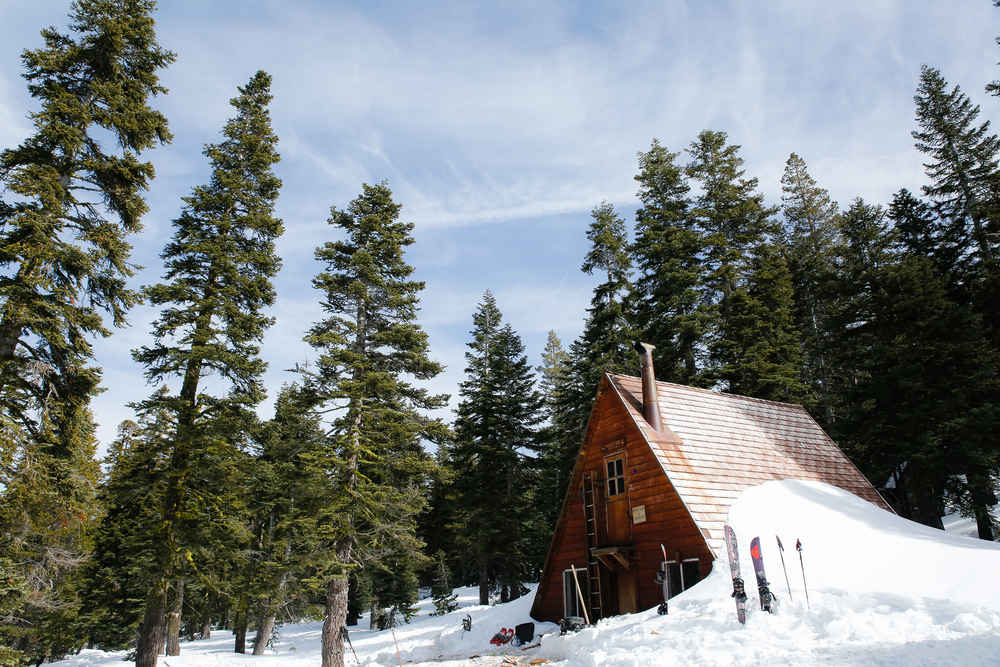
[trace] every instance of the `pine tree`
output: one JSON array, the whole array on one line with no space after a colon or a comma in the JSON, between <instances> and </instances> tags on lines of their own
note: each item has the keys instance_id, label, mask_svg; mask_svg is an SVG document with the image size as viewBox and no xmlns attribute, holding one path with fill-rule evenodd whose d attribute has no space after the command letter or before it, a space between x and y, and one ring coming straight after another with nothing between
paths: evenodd
<instances>
[{"instance_id":1,"label":"pine tree","mask_svg":"<svg viewBox=\"0 0 1000 667\"><path fill-rule=\"evenodd\" d=\"M616 214L611 204L605 201L592 211L593 220L586 235L592 244L582 267L582 272L592 275L595 271L604 275L605 281L596 287L588 313L588 321L582 339L586 347L588 369L595 388L602 372L606 370L617 372L638 372L637 354L634 349L635 333L632 321L633 286L631 281L632 263L625 221Z\"/></svg>"},{"instance_id":2,"label":"pine tree","mask_svg":"<svg viewBox=\"0 0 1000 667\"><path fill-rule=\"evenodd\" d=\"M0 508L0 563L7 559L15 569L14 580L28 586L30 592L21 608L12 611L17 619L11 626L0 628L0 638L11 640L9 647L22 653L21 660L27 659L40 663L48 659L59 660L83 646L76 618L81 608L79 596L79 568L92 548L93 530L99 507L95 497L100 471L94 457L96 450L95 426L89 409L79 405L72 421L62 423L68 447L60 447L52 426L43 419L44 428L35 442L15 460L5 462L11 470L4 488Z\"/></svg>"},{"instance_id":3,"label":"pine tree","mask_svg":"<svg viewBox=\"0 0 1000 667\"><path fill-rule=\"evenodd\" d=\"M995 241L990 238L997 232L1000 213L997 201L1000 196L1000 169L997 164L1000 153L1000 139L989 133L989 121L976 125L980 110L956 85L951 91L939 70L924 65L922 69L920 84L914 98L920 130L912 132L918 150L930 156L932 162L925 164L931 183L923 188L924 194L932 200L939 216L950 221L954 229L951 235L960 245L963 254L969 253L972 263L992 264L996 256Z\"/></svg>"},{"instance_id":4,"label":"pine tree","mask_svg":"<svg viewBox=\"0 0 1000 667\"><path fill-rule=\"evenodd\" d=\"M892 211L906 242L916 251L928 253L938 278L945 283L948 297L961 310L974 318L968 325L977 327L977 332L963 331L964 335L982 335L989 339L991 350L1000 349L1000 321L994 301L1000 281L1000 272L996 260L996 245L1000 220L1000 139L989 133L989 121L977 125L979 109L956 85L951 91L939 71L925 66L915 98L920 131L913 133L918 150L931 156L932 162L925 164L931 183L922 189L930 201L929 207L911 197L898 196ZM1000 447L982 441L980 435L971 435L981 443L975 447L977 464L968 466L964 472L966 482L950 494L966 513L977 518L981 537L992 539L996 526L988 507L995 504L995 471L990 465ZM990 413L994 397L987 392L978 394L978 402L968 403L970 414Z\"/></svg>"},{"instance_id":5,"label":"pine tree","mask_svg":"<svg viewBox=\"0 0 1000 667\"><path fill-rule=\"evenodd\" d=\"M793 321L793 294L791 276L780 248L770 244L763 244L754 249L745 286L738 287L733 294L733 316L723 323L719 354L720 367L717 373L729 393L788 403L802 403L808 400L805 386L801 380L802 358L798 334Z\"/></svg>"},{"instance_id":6,"label":"pine tree","mask_svg":"<svg viewBox=\"0 0 1000 667\"><path fill-rule=\"evenodd\" d=\"M411 548L416 548L414 517L425 505L420 489L429 474L430 462L423 453L421 439L439 440L447 430L438 422L429 420L418 412L443 406L447 396L433 396L409 383L409 378L428 381L443 369L429 358L427 337L416 322L419 293L425 284L409 279L414 269L404 262L403 250L412 243L413 224L398 222L401 206L393 202L390 188L384 183L375 186L363 185L363 193L344 210L333 209L329 222L345 235L344 240L327 242L316 250L316 258L327 266L314 280L314 286L323 292L323 308L329 316L309 330L305 340L321 353L314 369L306 369L307 388L334 418L321 463L327 470L331 485L327 504L317 515L322 538L327 539L329 560L319 572L326 590L326 616L322 636L323 667L343 667L344 658L341 634L348 612L349 575L356 562L365 562L386 532Z\"/></svg>"},{"instance_id":7,"label":"pine tree","mask_svg":"<svg viewBox=\"0 0 1000 667\"><path fill-rule=\"evenodd\" d=\"M164 116L147 105L148 98L167 91L158 83L157 71L174 59L156 43L151 1L81 0L72 4L69 36L52 29L43 30L44 47L22 53L29 92L42 106L30 115L36 131L19 146L0 153L0 190L13 196L0 204L0 389L0 458L4 463L0 509L0 560L10 557L33 592L18 613L34 630L18 640L23 647L32 646L30 659L40 661L63 650L41 636L54 627L45 617L58 607L67 610L76 605L73 587L62 589L87 550L88 529L97 512L93 499L97 478L89 400L99 389L100 370L89 365L92 358L91 336L111 334L103 319L108 314L114 326L124 326L126 313L138 298L124 283L133 273L126 238L141 228L140 219L146 209L142 195L153 175L152 165L138 161L139 153L171 139ZM100 142L113 137L119 150L107 152Z\"/></svg>"},{"instance_id":8,"label":"pine tree","mask_svg":"<svg viewBox=\"0 0 1000 667\"><path fill-rule=\"evenodd\" d=\"M453 593L452 575L447 563L447 556L443 550L437 552L434 559L436 565L432 588L431 592L435 609L430 615L439 616L447 614L458 609L457 594Z\"/></svg>"},{"instance_id":9,"label":"pine tree","mask_svg":"<svg viewBox=\"0 0 1000 667\"><path fill-rule=\"evenodd\" d=\"M254 463L249 513L252 520L258 555L247 586L254 596L257 609L257 633L253 648L253 655L263 655L279 614L287 620L299 617L308 599L323 587L313 576L312 563L323 560L327 544L321 537L316 518L325 506L325 495L330 490L326 478L325 436L321 417L314 409L313 398L296 385L282 387L275 405L275 417L259 432L260 452Z\"/></svg>"},{"instance_id":10,"label":"pine tree","mask_svg":"<svg viewBox=\"0 0 1000 667\"><path fill-rule=\"evenodd\" d=\"M25 51L22 57L31 95L41 101L41 110L31 114L36 132L16 148L0 152L0 182L16 199L0 208L0 264L6 269L0 283L0 413L36 437L44 427L36 414L42 410L60 433L96 390L100 372L86 366L92 355L90 335L110 336L101 312L109 314L115 326L124 326L127 311L138 299L125 283L134 273L126 238L142 229L140 219L147 209L142 196L154 174L152 164L138 161L139 153L171 139L164 116L146 105L148 97L167 92L158 82L157 72L175 58L156 43L152 13L155 3L147 0L80 0L72 5L70 28L78 37L43 29L44 48ZM100 142L105 133L116 139L120 152L106 152ZM61 433L61 447L68 447L67 434Z\"/></svg>"},{"instance_id":11,"label":"pine tree","mask_svg":"<svg viewBox=\"0 0 1000 667\"><path fill-rule=\"evenodd\" d=\"M807 385L819 408L817 416L825 423L833 416L834 409L830 402L826 360L822 353L829 332L826 327L828 305L824 298L824 285L833 272L833 251L839 241L838 233L839 207L808 173L805 161L793 152L788 159L782 179L782 209L785 219L784 235L788 244L787 255L793 290L795 322L802 347L802 381Z\"/></svg>"},{"instance_id":12,"label":"pine tree","mask_svg":"<svg viewBox=\"0 0 1000 667\"><path fill-rule=\"evenodd\" d=\"M704 341L710 325L710 314L702 302L702 288L705 277L702 235L690 214L689 187L683 168L675 163L680 153L670 153L654 139L650 151L639 154L640 173L634 179L640 183L638 196L642 204L636 214L636 240L632 251L640 274L636 282L636 323L643 339L657 348L656 374L659 380L704 387Z\"/></svg>"},{"instance_id":13,"label":"pine tree","mask_svg":"<svg viewBox=\"0 0 1000 667\"><path fill-rule=\"evenodd\" d=\"M637 374L637 355L633 347L636 336L634 321L634 290L632 282L632 259L625 221L616 214L611 204L603 202L592 210L592 220L587 233L591 247L580 270L591 276L596 272L605 279L595 288L582 336L572 343L568 356L563 352L567 366L563 369L550 368L549 386L543 388L549 408L550 424L541 431L539 443L544 489L554 488L554 494L544 493L539 496L540 511L552 522L558 512L571 475L598 387L605 371Z\"/></svg>"},{"instance_id":14,"label":"pine tree","mask_svg":"<svg viewBox=\"0 0 1000 667\"><path fill-rule=\"evenodd\" d=\"M273 320L260 311L274 303L275 292L270 280L281 266L273 245L282 231L282 222L272 216L281 183L271 170L279 158L268 112L271 77L260 70L231 102L238 114L225 125L222 143L207 145L204 152L213 169L209 185L195 187L175 225L175 234L163 251L167 282L146 288L145 294L153 306L166 306L153 328L154 345L134 351L133 357L145 366L145 377L152 383L180 376L181 385L177 395L157 394L142 404L143 410L161 406L175 414L176 430L170 446L167 483L162 500L162 519L157 529L158 559L151 585L137 653L138 667L155 666L168 583L183 575L185 551L192 546L190 520L222 496L226 483L214 494L207 489L191 493L196 480L217 476L223 481L232 472L231 463L241 443L246 443L256 421L253 409L265 396L261 381L266 365L259 357L259 344ZM232 385L227 395L218 398L203 393L202 380L212 374Z\"/></svg>"},{"instance_id":15,"label":"pine tree","mask_svg":"<svg viewBox=\"0 0 1000 667\"><path fill-rule=\"evenodd\" d=\"M580 446L576 436L583 430L577 425L583 420L571 409L576 407L576 401L565 401L565 395L574 389L571 371L571 359L554 330L548 333L547 343L542 355L542 365L535 368L540 378L539 387L544 403L544 409L548 422L539 430L537 438L539 449L539 487L536 499L539 514L545 518L546 525L553 526L560 510Z\"/></svg>"},{"instance_id":16,"label":"pine tree","mask_svg":"<svg viewBox=\"0 0 1000 667\"><path fill-rule=\"evenodd\" d=\"M473 317L473 339L468 345L466 379L460 386L461 401L456 412L454 445L452 453L459 541L464 551L465 559L477 568L481 604L489 604L490 591L497 592L502 603L517 598L524 592L523 583L536 576L544 556L544 534L533 513L536 472L529 451L535 447L536 427L541 420L542 396L534 388L534 376L524 354L524 345L509 324L504 325L494 297L488 290Z\"/></svg>"},{"instance_id":17,"label":"pine tree","mask_svg":"<svg viewBox=\"0 0 1000 667\"><path fill-rule=\"evenodd\" d=\"M687 151L693 159L685 168L686 174L702 187L690 213L703 237L705 270L700 302L708 305L710 331L706 341L712 367L709 376L718 378L718 366L742 334L736 330L733 320L735 314L734 295L744 284L749 258L761 245L776 235L778 228L772 217L778 211L777 207L765 207L762 194L756 192L758 179L744 179L743 160L738 155L739 145L726 145L727 133L706 130L702 132ZM728 370L727 381L740 383Z\"/></svg>"},{"instance_id":18,"label":"pine tree","mask_svg":"<svg viewBox=\"0 0 1000 667\"><path fill-rule=\"evenodd\" d=\"M933 283L943 288L950 310L954 310L956 333L948 351L961 351L963 361L970 360L976 365L976 370L949 362L946 375L932 379L952 387L953 396L962 396L963 404L950 403L951 412L947 418L939 414L935 418L942 423L942 428L953 429L957 423L962 426L950 432L947 447L951 452L962 452L968 459L964 466L953 462L948 465L959 472L945 481L946 493L956 510L977 520L980 537L992 540L998 529L990 508L996 504L996 475L1000 452L991 435L994 429L990 424L996 413L995 391L997 355L995 342L989 343L991 332L984 322L985 316L976 313L982 295L975 292L986 292L982 283L969 278L962 268L959 246L949 238L955 228L937 215L933 207L903 189L895 197L889 211L904 256L911 264L918 257L928 262L926 270L933 273ZM943 425L947 419L953 420L950 426Z\"/></svg>"},{"instance_id":19,"label":"pine tree","mask_svg":"<svg viewBox=\"0 0 1000 667\"><path fill-rule=\"evenodd\" d=\"M86 620L89 640L105 650L134 649L135 634L142 619L142 612L148 590L143 572L156 565L156 555L150 535L150 527L156 525L162 513L161 505L167 474L169 442L174 432L174 421L169 411L159 408L140 412L138 421L127 420L118 426L118 436L111 444L104 463L109 468L98 497L105 513L96 532L94 554L85 567L86 583L84 594L88 611Z\"/></svg>"}]
</instances>

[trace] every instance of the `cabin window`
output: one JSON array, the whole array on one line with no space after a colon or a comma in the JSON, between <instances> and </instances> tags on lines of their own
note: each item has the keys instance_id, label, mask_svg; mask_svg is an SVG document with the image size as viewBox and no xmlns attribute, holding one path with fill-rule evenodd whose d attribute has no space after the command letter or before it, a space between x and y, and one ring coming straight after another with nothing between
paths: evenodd
<instances>
[{"instance_id":1,"label":"cabin window","mask_svg":"<svg viewBox=\"0 0 1000 667\"><path fill-rule=\"evenodd\" d=\"M564 617L574 616L584 618L583 607L581 601L581 591L584 600L586 600L589 594L587 576L587 568L576 569L576 580L579 585L579 591L574 581L573 570L563 570L563 587Z\"/></svg>"},{"instance_id":2,"label":"cabin window","mask_svg":"<svg viewBox=\"0 0 1000 667\"><path fill-rule=\"evenodd\" d=\"M608 494L609 498L618 495L625 494L624 460L621 458L610 460L606 460L607 474Z\"/></svg>"}]
</instances>

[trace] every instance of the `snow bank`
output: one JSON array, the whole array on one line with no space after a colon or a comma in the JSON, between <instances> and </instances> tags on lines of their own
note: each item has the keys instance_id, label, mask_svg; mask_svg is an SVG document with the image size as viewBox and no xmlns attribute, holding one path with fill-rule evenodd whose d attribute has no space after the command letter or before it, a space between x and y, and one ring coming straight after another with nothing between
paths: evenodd
<instances>
[{"instance_id":1,"label":"snow bank","mask_svg":"<svg viewBox=\"0 0 1000 667\"><path fill-rule=\"evenodd\" d=\"M430 617L431 600L421 601L422 615L394 631L367 631L367 618L350 635L359 660L348 650L347 665L384 666L436 663L454 667L544 660L561 667L607 667L645 665L737 666L752 665L848 665L871 666L958 665L965 667L1000 664L1000 545L949 534L905 521L831 485L781 480L748 490L732 505L729 521L736 531L749 592L757 592L749 556L750 539L759 535L767 572L779 604L776 615L761 612L752 598L745 627L737 622L731 582L724 556L705 580L670 601L670 614L658 617L655 609L605 620L576 634L559 636L556 625L536 622L536 633L545 635L538 647L525 650L491 645L488 640L498 631L528 621L533 594L506 605L479 606L476 589L458 589L461 610L442 617ZM182 644L182 656L159 659L167 667L248 667L250 662L272 667L319 667L320 623L284 627L279 645L260 658L232 653L232 635L217 631L212 640ZM88 650L59 667L109 667L120 665L121 655ZM798 555L794 549L796 538L801 539L810 603L806 604ZM775 536L783 541L791 591L786 587ZM462 620L467 613L474 619L472 632L462 632Z\"/></svg>"}]
</instances>

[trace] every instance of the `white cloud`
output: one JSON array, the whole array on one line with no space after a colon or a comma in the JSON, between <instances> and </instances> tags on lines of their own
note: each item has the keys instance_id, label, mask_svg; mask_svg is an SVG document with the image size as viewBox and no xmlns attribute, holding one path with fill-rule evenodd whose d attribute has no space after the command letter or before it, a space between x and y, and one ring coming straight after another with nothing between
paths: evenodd
<instances>
[{"instance_id":1,"label":"white cloud","mask_svg":"<svg viewBox=\"0 0 1000 667\"><path fill-rule=\"evenodd\" d=\"M451 368L435 387L451 386L460 379L471 314L488 286L537 361L547 331L554 327L567 345L579 331L593 281L579 273L590 209L604 199L629 212L635 205L636 152L647 150L654 136L672 151L683 151L703 128L725 131L740 148L748 176L757 176L770 204L779 203L781 172L793 150L805 159L813 176L845 208L855 196L884 203L902 186L917 190L923 182L922 156L912 148L913 101L920 65L928 62L982 105L984 118L995 117L999 101L982 93L983 84L999 77L1000 11L984 0L844 0L834 3L775 1L583 3L565 1L384 3L171 0L156 12L160 42L179 56L162 78L172 92L154 103L169 116L176 141L149 154L159 174L150 191L146 231L136 242L136 261L148 267L136 284L161 275L159 254L189 188L208 179L202 144L217 140L237 89L260 67L274 75L272 114L284 161L276 168L285 185L277 208L288 229L278 246L285 263L279 284L278 322L265 344L272 395L281 376L274 369L304 354L297 339L317 314L312 249L338 233L326 225L330 205L345 207L366 182L389 181L406 219L415 222L418 241L407 257L427 282L422 314L435 354ZM17 142L29 128L24 118L32 103L19 80L21 48L38 45L37 30L46 25L64 26L69 1L0 7L0 141ZM101 412L112 415L113 391L134 386L126 350L140 342L148 326L138 312L131 331L98 348L111 391L98 399Z\"/></svg>"}]
</instances>

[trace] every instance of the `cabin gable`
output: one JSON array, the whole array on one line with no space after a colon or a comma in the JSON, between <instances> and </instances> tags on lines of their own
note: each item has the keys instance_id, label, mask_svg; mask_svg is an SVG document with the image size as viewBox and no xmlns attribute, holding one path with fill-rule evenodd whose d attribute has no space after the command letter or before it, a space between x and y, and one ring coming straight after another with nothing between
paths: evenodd
<instances>
[{"instance_id":1,"label":"cabin gable","mask_svg":"<svg viewBox=\"0 0 1000 667\"><path fill-rule=\"evenodd\" d=\"M710 570L713 556L688 511L665 475L661 464L618 393L605 377L590 419L586 435L558 522L531 614L538 620L558 621L580 605L566 603L566 594L580 595L566 571L573 567L584 572L579 577L590 620L636 611L657 605L663 598L663 587L655 580L663 561L660 543L667 547L668 559L688 560L688 573L694 563L701 578Z\"/></svg>"},{"instance_id":2,"label":"cabin gable","mask_svg":"<svg viewBox=\"0 0 1000 667\"><path fill-rule=\"evenodd\" d=\"M591 620L655 607L667 593L677 594L708 574L714 559L724 557L723 528L732 502L744 490L771 480L796 479L825 482L846 490L891 512L889 505L802 407L653 381L651 366L645 379L606 373L603 377L554 533L532 609L533 618L554 622L586 608ZM568 599L578 594L570 569L576 567L584 604ZM666 564L666 585L656 578ZM655 429L647 420L647 415L660 422Z\"/></svg>"}]
</instances>

